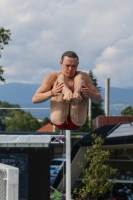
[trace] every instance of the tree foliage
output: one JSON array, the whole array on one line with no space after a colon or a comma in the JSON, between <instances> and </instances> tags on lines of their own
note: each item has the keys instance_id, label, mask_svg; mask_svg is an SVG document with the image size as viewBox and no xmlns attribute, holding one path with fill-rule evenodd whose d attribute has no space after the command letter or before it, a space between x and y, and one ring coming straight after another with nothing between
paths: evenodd
<instances>
[{"instance_id":1,"label":"tree foliage","mask_svg":"<svg viewBox=\"0 0 133 200\"><path fill-rule=\"evenodd\" d=\"M0 81L5 82L5 80L2 75L3 75L4 71L2 66L0 66Z\"/></svg>"},{"instance_id":2,"label":"tree foliage","mask_svg":"<svg viewBox=\"0 0 133 200\"><path fill-rule=\"evenodd\" d=\"M94 140L91 147L86 149L88 150L87 151L85 155L84 154L86 160L89 164L90 165L86 168L85 169L82 163L78 163L81 168L84 175L83 179L82 180L83 185L79 190L79 194L84 198L89 195L91 197L96 200L98 197L102 195L111 190L114 184L114 182L109 181L109 178L112 178L117 171L117 169L114 169L107 164L108 159L109 161L110 151L108 150L104 150L102 149L102 145L104 142L101 136L97 136L96 134L92 134L91 136ZM74 191L77 192L77 189Z\"/></svg>"},{"instance_id":3,"label":"tree foliage","mask_svg":"<svg viewBox=\"0 0 133 200\"><path fill-rule=\"evenodd\" d=\"M45 117L42 122L41 125L43 126L49 123L51 123L51 120L47 117Z\"/></svg>"},{"instance_id":4,"label":"tree foliage","mask_svg":"<svg viewBox=\"0 0 133 200\"><path fill-rule=\"evenodd\" d=\"M121 115L124 116L133 116L133 107L131 106L127 106L126 108L121 111Z\"/></svg>"},{"instance_id":5,"label":"tree foliage","mask_svg":"<svg viewBox=\"0 0 133 200\"><path fill-rule=\"evenodd\" d=\"M41 123L39 123L37 119L32 116L29 112L24 112L26 111L22 110L18 104L9 104L8 102L4 101L5 102L0 101L0 108L8 108L6 109L0 109L0 118L1 116L0 123L0 130L17 131L35 131L41 127ZM2 120L6 121L3 124ZM10 109L13 108L15 109ZM18 108L20 109L17 109Z\"/></svg>"},{"instance_id":6,"label":"tree foliage","mask_svg":"<svg viewBox=\"0 0 133 200\"><path fill-rule=\"evenodd\" d=\"M9 41L11 40L10 35L11 37L11 33L10 30L7 30L2 27L0 27L0 48L1 50L4 49L4 45L8 45Z\"/></svg>"},{"instance_id":7,"label":"tree foliage","mask_svg":"<svg viewBox=\"0 0 133 200\"><path fill-rule=\"evenodd\" d=\"M5 123L4 123L2 118L0 118L0 130L5 130Z\"/></svg>"},{"instance_id":8,"label":"tree foliage","mask_svg":"<svg viewBox=\"0 0 133 200\"><path fill-rule=\"evenodd\" d=\"M14 113L14 111L13 113L11 108L20 108L21 107L17 104L11 104L5 101L1 102L3 101L0 101L0 108L10 108L8 109L0 109L0 116L3 117L13 117ZM24 111L20 109L19 110L19 112L24 113Z\"/></svg>"},{"instance_id":9,"label":"tree foliage","mask_svg":"<svg viewBox=\"0 0 133 200\"><path fill-rule=\"evenodd\" d=\"M13 111L14 117L10 118L12 119L7 119L5 122L7 132L8 131L35 131L40 128L40 124L35 117L34 117L28 112L20 113L22 112L17 111Z\"/></svg>"},{"instance_id":10,"label":"tree foliage","mask_svg":"<svg viewBox=\"0 0 133 200\"><path fill-rule=\"evenodd\" d=\"M105 115L104 109L102 108L102 104L100 103L97 104L92 102L92 120L96 118L97 116L101 115ZM97 89L99 92L100 94L101 90L101 87L98 86L97 78L95 77L92 71L91 72L90 70L89 75L91 78L94 85Z\"/></svg>"},{"instance_id":11,"label":"tree foliage","mask_svg":"<svg viewBox=\"0 0 133 200\"><path fill-rule=\"evenodd\" d=\"M7 30L2 27L0 27L0 50L2 50L4 49L4 45L8 45L8 44L11 39L11 37L10 39L11 34L10 30ZM0 66L0 81L6 82L5 81L5 80L2 75L3 75L4 72L3 67L4 66ZM1 51L0 52L0 58L1 56Z\"/></svg>"},{"instance_id":12,"label":"tree foliage","mask_svg":"<svg viewBox=\"0 0 133 200\"><path fill-rule=\"evenodd\" d=\"M89 76L91 77L93 85L96 87L100 94L101 90L101 87L98 86L97 78L95 76L91 70L90 69Z\"/></svg>"}]
</instances>

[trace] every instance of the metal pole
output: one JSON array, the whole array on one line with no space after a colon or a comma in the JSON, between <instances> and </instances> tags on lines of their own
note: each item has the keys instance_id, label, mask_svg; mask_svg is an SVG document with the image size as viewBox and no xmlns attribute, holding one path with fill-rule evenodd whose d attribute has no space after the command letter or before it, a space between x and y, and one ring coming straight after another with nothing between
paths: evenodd
<instances>
[{"instance_id":1,"label":"metal pole","mask_svg":"<svg viewBox=\"0 0 133 200\"><path fill-rule=\"evenodd\" d=\"M113 187L110 192L110 200L112 200L112 199Z\"/></svg>"},{"instance_id":2,"label":"metal pole","mask_svg":"<svg viewBox=\"0 0 133 200\"><path fill-rule=\"evenodd\" d=\"M92 119L92 103L90 97L89 99L88 112L88 117L89 123Z\"/></svg>"},{"instance_id":3,"label":"metal pole","mask_svg":"<svg viewBox=\"0 0 133 200\"><path fill-rule=\"evenodd\" d=\"M70 130L66 130L66 200L71 200L71 132Z\"/></svg>"},{"instance_id":4,"label":"metal pole","mask_svg":"<svg viewBox=\"0 0 133 200\"><path fill-rule=\"evenodd\" d=\"M105 81L105 112L106 116L109 116L110 115L109 111L110 113L110 78L106 78Z\"/></svg>"}]
</instances>

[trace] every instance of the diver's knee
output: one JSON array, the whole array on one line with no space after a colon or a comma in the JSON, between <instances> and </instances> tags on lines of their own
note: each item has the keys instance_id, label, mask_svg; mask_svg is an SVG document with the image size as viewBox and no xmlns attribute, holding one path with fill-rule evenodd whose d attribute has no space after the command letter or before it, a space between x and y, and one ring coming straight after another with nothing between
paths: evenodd
<instances>
[{"instance_id":1,"label":"diver's knee","mask_svg":"<svg viewBox=\"0 0 133 200\"><path fill-rule=\"evenodd\" d=\"M66 78L65 74L62 73L58 75L58 79L62 78L65 79Z\"/></svg>"},{"instance_id":2,"label":"diver's knee","mask_svg":"<svg viewBox=\"0 0 133 200\"><path fill-rule=\"evenodd\" d=\"M85 79L83 75L81 74L79 74L75 76L74 81L77 81L81 80L85 82Z\"/></svg>"},{"instance_id":3,"label":"diver's knee","mask_svg":"<svg viewBox=\"0 0 133 200\"><path fill-rule=\"evenodd\" d=\"M65 120L65 116L59 115L51 115L50 118L51 122L54 124L60 125L64 123L66 119Z\"/></svg>"}]
</instances>

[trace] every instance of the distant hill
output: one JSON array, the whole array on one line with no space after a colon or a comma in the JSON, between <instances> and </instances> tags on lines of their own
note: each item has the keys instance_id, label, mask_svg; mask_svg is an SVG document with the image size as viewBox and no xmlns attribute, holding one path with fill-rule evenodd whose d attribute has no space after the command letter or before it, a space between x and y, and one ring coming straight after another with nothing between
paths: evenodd
<instances>
[{"instance_id":1,"label":"distant hill","mask_svg":"<svg viewBox=\"0 0 133 200\"><path fill-rule=\"evenodd\" d=\"M126 107L129 105L133 106L133 88L112 88L114 87L110 88L110 115L116 115L114 116L121 115L121 111ZM103 98L104 100L105 98L105 89L103 88L102 87L101 94ZM103 105L104 107L104 103L105 103L104 101Z\"/></svg>"},{"instance_id":2,"label":"distant hill","mask_svg":"<svg viewBox=\"0 0 133 200\"><path fill-rule=\"evenodd\" d=\"M6 101L9 103L14 104L18 104L23 108L49 108L50 106L50 102L49 100L43 103L35 104L33 104L31 100L35 92L40 85L38 84L32 84L14 83L6 83L4 84L0 84L0 100L2 101ZM110 115L120 115L121 110L126 106L128 105L132 105L133 107L133 88L127 88L129 89L123 88L110 88ZM33 115L39 118L43 118L46 116L50 117L49 116L49 110L29 110ZM104 100L105 98L105 89L103 88L101 88L101 94L103 98ZM104 108L104 104L103 102L103 106Z\"/></svg>"},{"instance_id":3,"label":"distant hill","mask_svg":"<svg viewBox=\"0 0 133 200\"><path fill-rule=\"evenodd\" d=\"M31 112L32 115L38 118L44 119L42 118L46 117L49 117L49 109L45 110L39 109L41 108L49 108L50 106L50 102L49 100L43 103L39 103L35 104L32 103L32 98L34 94L40 85L38 84L32 84L14 83L6 83L8 84L4 84L0 85L0 101L6 101L11 104L19 104L21 108L33 108L25 111L27 111ZM37 107L38 109L36 109Z\"/></svg>"},{"instance_id":4,"label":"distant hill","mask_svg":"<svg viewBox=\"0 0 133 200\"><path fill-rule=\"evenodd\" d=\"M4 84L0 85L0 100L3 101L8 101L10 103L17 103L21 105L24 105L22 106L29 104L27 105L32 106L32 102L31 100L35 92L40 85L38 84L31 84L15 83L6 83L8 84Z\"/></svg>"}]
</instances>

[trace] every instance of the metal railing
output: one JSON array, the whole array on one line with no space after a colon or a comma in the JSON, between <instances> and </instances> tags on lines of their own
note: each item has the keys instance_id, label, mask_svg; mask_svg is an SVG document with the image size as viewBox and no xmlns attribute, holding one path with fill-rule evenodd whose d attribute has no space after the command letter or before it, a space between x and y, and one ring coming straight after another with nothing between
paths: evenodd
<instances>
[{"instance_id":1,"label":"metal railing","mask_svg":"<svg viewBox=\"0 0 133 200\"><path fill-rule=\"evenodd\" d=\"M6 200L6 181L7 175L5 170L1 169L0 170L0 200Z\"/></svg>"}]
</instances>

